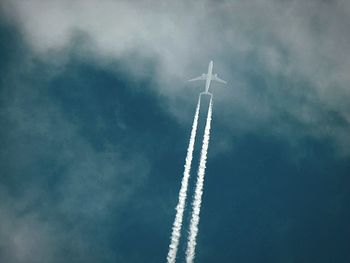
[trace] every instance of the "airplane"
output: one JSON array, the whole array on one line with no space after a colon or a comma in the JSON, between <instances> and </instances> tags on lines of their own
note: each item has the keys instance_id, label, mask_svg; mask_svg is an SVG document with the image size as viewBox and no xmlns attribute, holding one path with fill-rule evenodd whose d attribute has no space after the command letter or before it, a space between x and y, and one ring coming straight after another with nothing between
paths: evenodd
<instances>
[{"instance_id":1,"label":"airplane","mask_svg":"<svg viewBox=\"0 0 350 263\"><path fill-rule=\"evenodd\" d=\"M216 75L218 74L214 74L212 73L213 67L213 61L210 61L208 68L208 72L207 74L203 74L200 76L199 77L188 80L188 81L193 82L191 81L206 80L205 90L204 94L210 94L209 91L210 84L212 80L215 81L225 84L227 83L227 82L221 79Z\"/></svg>"}]
</instances>

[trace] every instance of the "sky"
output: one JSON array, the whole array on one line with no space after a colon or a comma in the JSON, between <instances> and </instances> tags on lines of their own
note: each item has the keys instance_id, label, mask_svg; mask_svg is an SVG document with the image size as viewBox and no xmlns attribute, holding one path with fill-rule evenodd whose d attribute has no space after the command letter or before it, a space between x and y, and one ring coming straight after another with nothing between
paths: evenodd
<instances>
[{"instance_id":1,"label":"sky","mask_svg":"<svg viewBox=\"0 0 350 263\"><path fill-rule=\"evenodd\" d=\"M327 0L177 1L141 0L137 1L51 0L2 0L0 7L0 262L16 263L103 262L165 262L168 249L191 127L199 92L204 88L204 83L188 83L187 80L205 72L210 60L214 60L214 70L220 78L228 81L228 85L213 84L213 115L196 256L196 262L325 262L350 263L350 214L348 206L350 202L350 59L349 50L350 2L346 0ZM181 240L179 262L182 262L185 245ZM184 222L190 221L187 213Z\"/></svg>"}]
</instances>

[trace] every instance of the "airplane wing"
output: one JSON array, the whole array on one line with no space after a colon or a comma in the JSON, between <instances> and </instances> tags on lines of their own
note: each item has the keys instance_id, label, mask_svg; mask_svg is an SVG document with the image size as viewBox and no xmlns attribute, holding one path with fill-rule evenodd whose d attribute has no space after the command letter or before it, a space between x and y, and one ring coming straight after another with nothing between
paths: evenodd
<instances>
[{"instance_id":1,"label":"airplane wing","mask_svg":"<svg viewBox=\"0 0 350 263\"><path fill-rule=\"evenodd\" d=\"M206 75L208 74L202 74L201 76L188 80L189 81L195 81L202 80L206 80L207 76Z\"/></svg>"},{"instance_id":2,"label":"airplane wing","mask_svg":"<svg viewBox=\"0 0 350 263\"><path fill-rule=\"evenodd\" d=\"M227 82L221 79L215 75L214 75L212 79L212 80L217 81L224 84L227 84Z\"/></svg>"}]
</instances>

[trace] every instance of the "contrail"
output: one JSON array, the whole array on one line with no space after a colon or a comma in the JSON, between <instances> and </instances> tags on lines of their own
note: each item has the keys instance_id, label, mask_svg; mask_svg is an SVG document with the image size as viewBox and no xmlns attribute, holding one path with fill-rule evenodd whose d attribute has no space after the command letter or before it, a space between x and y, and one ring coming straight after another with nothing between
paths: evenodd
<instances>
[{"instance_id":1,"label":"contrail","mask_svg":"<svg viewBox=\"0 0 350 263\"><path fill-rule=\"evenodd\" d=\"M200 159L199 167L197 177L197 181L195 189L195 194L192 206L193 206L192 216L191 218L189 234L186 253L186 263L192 263L194 259L195 255L196 239L198 231L199 218L202 199L203 187L206 166L207 152L209 143L211 122L212 110L212 97L211 97L208 111L203 141L201 152Z\"/></svg>"},{"instance_id":2,"label":"contrail","mask_svg":"<svg viewBox=\"0 0 350 263\"><path fill-rule=\"evenodd\" d=\"M179 241L181 234L181 229L182 225L183 217L187 195L188 181L190 176L190 172L196 135L198 122L198 118L200 107L200 97L199 97L193 122L192 129L190 137L184 169L183 178L181 183L181 187L179 193L179 198L178 203L176 207L176 214L172 229L171 242L169 246L169 249L167 257L167 263L174 263L176 259L177 250L178 250Z\"/></svg>"}]
</instances>

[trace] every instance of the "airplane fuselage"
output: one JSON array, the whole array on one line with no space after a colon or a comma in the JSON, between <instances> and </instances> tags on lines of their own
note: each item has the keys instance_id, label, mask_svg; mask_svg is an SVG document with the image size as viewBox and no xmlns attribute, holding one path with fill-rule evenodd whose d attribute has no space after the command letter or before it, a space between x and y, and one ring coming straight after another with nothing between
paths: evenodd
<instances>
[{"instance_id":1,"label":"airplane fuselage","mask_svg":"<svg viewBox=\"0 0 350 263\"><path fill-rule=\"evenodd\" d=\"M208 93L209 91L210 85L212 78L213 62L214 61L210 61L208 68L207 79L206 77L205 93Z\"/></svg>"}]
</instances>

